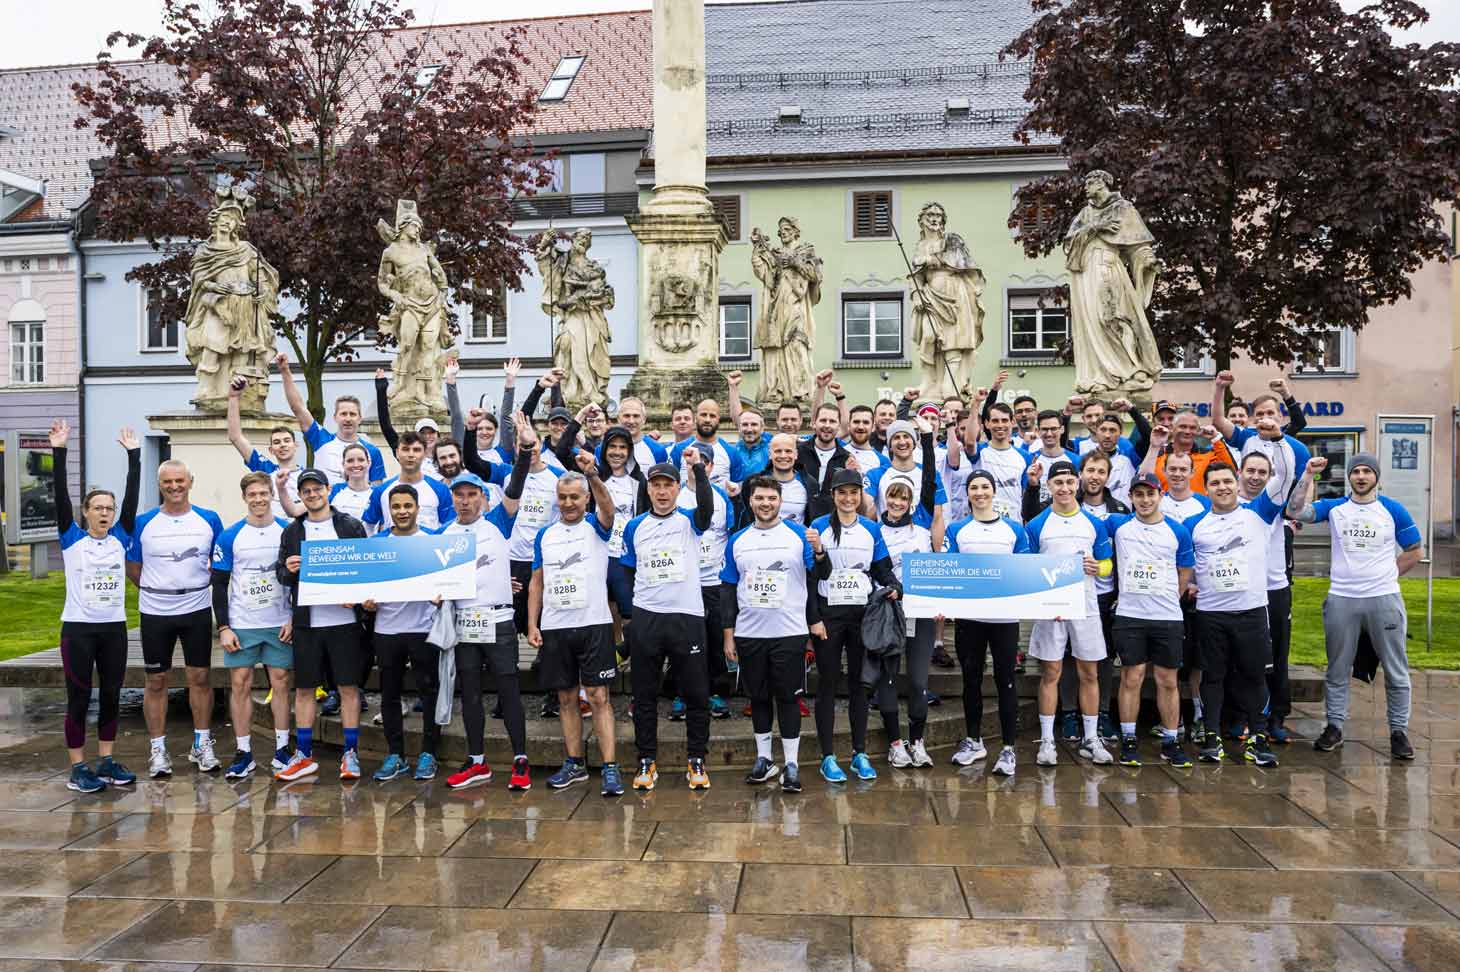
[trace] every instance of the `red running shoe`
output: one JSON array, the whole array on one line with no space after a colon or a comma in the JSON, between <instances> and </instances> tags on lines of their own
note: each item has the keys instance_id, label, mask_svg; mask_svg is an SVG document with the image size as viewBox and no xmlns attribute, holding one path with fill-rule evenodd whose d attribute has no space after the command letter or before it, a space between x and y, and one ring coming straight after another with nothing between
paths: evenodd
<instances>
[{"instance_id":1,"label":"red running shoe","mask_svg":"<svg viewBox=\"0 0 1460 972\"><path fill-rule=\"evenodd\" d=\"M462 789L487 783L492 779L493 775L489 766L485 762L478 764L469 760L459 771L447 777L447 785L453 789Z\"/></svg>"},{"instance_id":2,"label":"red running shoe","mask_svg":"<svg viewBox=\"0 0 1460 972\"><path fill-rule=\"evenodd\" d=\"M526 757L519 757L514 760L512 772L509 778L508 789L514 791L525 791L531 788L530 768Z\"/></svg>"},{"instance_id":3,"label":"red running shoe","mask_svg":"<svg viewBox=\"0 0 1460 972\"><path fill-rule=\"evenodd\" d=\"M811 711L807 705L804 697L799 697L797 698L800 714L803 718L807 718L811 716Z\"/></svg>"}]
</instances>

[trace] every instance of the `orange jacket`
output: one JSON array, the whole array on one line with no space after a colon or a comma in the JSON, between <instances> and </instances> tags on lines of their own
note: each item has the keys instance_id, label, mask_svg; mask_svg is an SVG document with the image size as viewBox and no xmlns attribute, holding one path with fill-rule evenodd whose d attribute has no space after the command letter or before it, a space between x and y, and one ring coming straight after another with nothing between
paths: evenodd
<instances>
[{"instance_id":1,"label":"orange jacket","mask_svg":"<svg viewBox=\"0 0 1460 972\"><path fill-rule=\"evenodd\" d=\"M1204 475L1209 465L1214 462L1224 462L1236 468L1237 463L1224 442L1219 439L1212 443L1211 448L1203 450L1194 450L1191 454L1193 465L1191 484L1192 491L1206 495ZM1164 470L1168 452L1161 455L1157 458L1155 470L1164 488L1170 488Z\"/></svg>"}]
</instances>

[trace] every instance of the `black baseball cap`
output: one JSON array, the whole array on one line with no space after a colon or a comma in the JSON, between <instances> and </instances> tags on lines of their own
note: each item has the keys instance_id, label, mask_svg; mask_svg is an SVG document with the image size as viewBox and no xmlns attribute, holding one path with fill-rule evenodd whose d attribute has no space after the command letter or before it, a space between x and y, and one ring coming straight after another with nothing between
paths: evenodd
<instances>
[{"instance_id":1,"label":"black baseball cap","mask_svg":"<svg viewBox=\"0 0 1460 972\"><path fill-rule=\"evenodd\" d=\"M646 480L652 480L656 478L668 478L677 482L680 478L679 471L673 463L665 462L661 462L650 467L646 475Z\"/></svg>"},{"instance_id":2,"label":"black baseball cap","mask_svg":"<svg viewBox=\"0 0 1460 972\"><path fill-rule=\"evenodd\" d=\"M301 486L306 482L312 481L328 488L330 484L327 474L321 470L316 468L306 468L299 473L296 487Z\"/></svg>"},{"instance_id":3,"label":"black baseball cap","mask_svg":"<svg viewBox=\"0 0 1460 972\"><path fill-rule=\"evenodd\" d=\"M860 489L863 485L863 478L861 473L854 470L840 469L832 476L830 486L832 490L843 487L854 486Z\"/></svg>"},{"instance_id":4,"label":"black baseball cap","mask_svg":"<svg viewBox=\"0 0 1460 972\"><path fill-rule=\"evenodd\" d=\"M1078 473L1074 464L1066 460L1061 460L1053 463L1049 469L1046 478L1047 480L1052 479L1056 476L1066 474L1073 476L1078 477Z\"/></svg>"},{"instance_id":5,"label":"black baseball cap","mask_svg":"<svg viewBox=\"0 0 1460 972\"><path fill-rule=\"evenodd\" d=\"M550 410L548 417L549 422L557 420L572 421L574 417L572 413L566 408L558 405Z\"/></svg>"}]
</instances>

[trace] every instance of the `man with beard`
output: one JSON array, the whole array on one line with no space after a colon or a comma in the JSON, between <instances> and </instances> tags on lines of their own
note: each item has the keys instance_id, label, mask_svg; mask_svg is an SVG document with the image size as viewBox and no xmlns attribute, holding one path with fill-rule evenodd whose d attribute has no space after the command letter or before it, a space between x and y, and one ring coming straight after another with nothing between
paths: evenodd
<instances>
[{"instance_id":1,"label":"man with beard","mask_svg":"<svg viewBox=\"0 0 1460 972\"><path fill-rule=\"evenodd\" d=\"M848 415L848 436L843 448L854 458L865 477L871 470L888 464L889 460L873 442L875 415L873 408L866 405L856 405L851 408Z\"/></svg>"},{"instance_id":2,"label":"man with beard","mask_svg":"<svg viewBox=\"0 0 1460 972\"><path fill-rule=\"evenodd\" d=\"M742 465L745 470L758 470L764 468L767 462L771 435L765 431L763 416L759 410L743 405L740 398L739 390L743 380L743 373L737 369L726 375L727 384L728 410L731 421L736 425L739 435L737 446L741 454Z\"/></svg>"},{"instance_id":3,"label":"man with beard","mask_svg":"<svg viewBox=\"0 0 1460 972\"><path fill-rule=\"evenodd\" d=\"M705 399L699 403L695 415L694 437L678 442L670 452L669 461L681 469L681 483L689 483L689 471L685 461L686 451L693 442L709 447L713 455L712 483L732 495L738 493L739 485L746 475L738 449L731 443L719 436L720 413L718 404L712 399Z\"/></svg>"}]
</instances>

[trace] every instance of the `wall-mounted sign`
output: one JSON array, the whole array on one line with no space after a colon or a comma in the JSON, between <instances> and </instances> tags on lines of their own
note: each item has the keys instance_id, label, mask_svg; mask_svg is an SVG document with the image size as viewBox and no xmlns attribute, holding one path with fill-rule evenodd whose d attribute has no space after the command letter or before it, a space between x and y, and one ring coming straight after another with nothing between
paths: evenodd
<instances>
[{"instance_id":1,"label":"wall-mounted sign","mask_svg":"<svg viewBox=\"0 0 1460 972\"><path fill-rule=\"evenodd\" d=\"M57 540L58 533L52 481L54 469L48 432L7 431L5 445L5 526L7 543L14 544Z\"/></svg>"}]
</instances>

